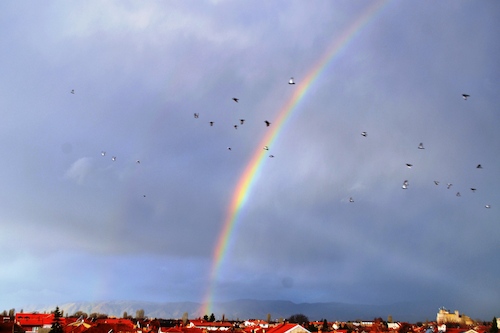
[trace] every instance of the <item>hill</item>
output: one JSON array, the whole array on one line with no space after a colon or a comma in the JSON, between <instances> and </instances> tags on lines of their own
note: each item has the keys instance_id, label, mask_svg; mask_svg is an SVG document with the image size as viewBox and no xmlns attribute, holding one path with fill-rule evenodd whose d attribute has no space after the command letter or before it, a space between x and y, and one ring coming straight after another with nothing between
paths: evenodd
<instances>
[{"instance_id":1,"label":"hill","mask_svg":"<svg viewBox=\"0 0 500 333\"><path fill-rule=\"evenodd\" d=\"M351 304L333 302L323 303L294 303L289 301L275 300L257 300L243 299L226 302L217 302L213 304L212 311L219 320L223 315L228 319L237 320L252 319L266 319L269 313L274 321L281 318L287 318L294 314L301 313L308 316L310 320L317 320L326 319L330 321L369 320L380 317L385 320L390 314L394 321L419 322L417 321L435 320L437 307L429 307L428 304L414 302L400 303L385 305L373 305ZM82 311L88 314L99 313L120 317L126 312L133 317L138 309L144 309L147 317L168 319L173 318L177 319L182 317L183 313L187 312L190 318L203 317L204 313L200 313L201 304L194 302L173 302L163 303L132 301L105 301L101 302L81 302L61 304L57 306L67 314L73 314L78 311ZM45 306L32 306L23 307L25 312L40 311L38 312L52 311L57 305Z\"/></svg>"}]
</instances>

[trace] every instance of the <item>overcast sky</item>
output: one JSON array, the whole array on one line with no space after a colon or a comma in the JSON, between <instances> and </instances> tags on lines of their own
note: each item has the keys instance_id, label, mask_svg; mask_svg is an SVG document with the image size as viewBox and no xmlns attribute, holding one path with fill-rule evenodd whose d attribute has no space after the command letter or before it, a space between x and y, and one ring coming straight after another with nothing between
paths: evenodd
<instances>
[{"instance_id":1,"label":"overcast sky","mask_svg":"<svg viewBox=\"0 0 500 333\"><path fill-rule=\"evenodd\" d=\"M267 131L274 131L278 115L323 56L374 3L366 1L187 1L0 1L0 155L4 158L0 166L0 254L0 309L21 308L29 304L60 304L77 301L128 300L155 301L202 301L213 285L213 300L251 299L382 304L403 301L426 301L433 310L441 306L487 320L500 314L500 193L500 112L500 1L384 1L311 84L268 150L275 158L265 158L237 221L215 281L210 281L214 252L238 183ZM294 76L295 86L287 83Z\"/></svg>"}]
</instances>

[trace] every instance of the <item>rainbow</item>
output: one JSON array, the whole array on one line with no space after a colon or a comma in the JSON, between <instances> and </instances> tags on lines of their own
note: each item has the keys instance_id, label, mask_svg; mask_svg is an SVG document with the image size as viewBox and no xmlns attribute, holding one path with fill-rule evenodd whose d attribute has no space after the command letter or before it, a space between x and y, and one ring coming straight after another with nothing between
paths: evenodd
<instances>
[{"instance_id":1,"label":"rainbow","mask_svg":"<svg viewBox=\"0 0 500 333\"><path fill-rule=\"evenodd\" d=\"M209 279L209 287L203 302L203 306L200 310L201 315L212 313L212 305L215 288L216 279L227 250L230 239L238 220L239 215L249 196L253 185L258 177L264 161L267 156L264 146L270 146L278 138L280 133L290 116L304 98L309 89L319 76L327 67L346 47L349 43L381 10L389 0L379 0L373 2L370 6L366 8L356 20L350 24L340 37L336 38L331 45L317 63L300 83L295 87L295 91L291 97L281 109L276 119L272 122L271 131L267 131L257 147L238 182L233 194L222 229L219 235L213 255L213 259Z\"/></svg>"}]
</instances>

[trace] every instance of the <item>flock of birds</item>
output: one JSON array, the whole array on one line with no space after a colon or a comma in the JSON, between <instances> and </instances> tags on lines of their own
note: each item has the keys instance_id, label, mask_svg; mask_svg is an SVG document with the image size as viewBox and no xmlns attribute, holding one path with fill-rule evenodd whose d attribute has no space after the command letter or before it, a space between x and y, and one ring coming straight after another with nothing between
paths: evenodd
<instances>
[{"instance_id":1,"label":"flock of birds","mask_svg":"<svg viewBox=\"0 0 500 333\"><path fill-rule=\"evenodd\" d=\"M405 179L401 187L404 191L409 188L409 180ZM291 77L288 82L289 85L295 85L294 77ZM471 95L463 93L462 98L467 101L470 96ZM422 142L416 147L420 150L426 149L425 148ZM243 125L245 123L245 119L239 119L239 125ZM264 124L268 127L272 124L267 120L264 120ZM364 131L360 133L364 137L368 137L368 132ZM450 189L453 185L451 182L446 184L447 189ZM477 188L471 186L470 190L474 193L476 192ZM232 100L237 103L239 103L239 98L233 97ZM434 179L434 183L437 187L440 183L440 181ZM409 163L405 163L408 168L412 168L413 164ZM194 113L194 118L197 119L199 118L199 113ZM214 126L215 121L209 121L209 126ZM101 156L106 157L106 151L101 151ZM476 165L476 169L481 169L483 168L481 164ZM491 204L486 204L484 207L488 209L491 208ZM457 197L461 197L461 193L459 191L455 193ZM354 198L350 197L348 202L353 203L354 202ZM262 148L267 151L270 149L267 145ZM111 159L113 162L116 161L116 156L112 156ZM75 90L73 88L70 92L71 94L75 94ZM236 129L238 129L238 123L232 126ZM137 165L141 163L140 160L136 160ZM274 155L270 154L269 157L274 159ZM233 149L230 147L226 148L231 151ZM144 193L142 197L147 197Z\"/></svg>"},{"instance_id":2,"label":"flock of birds","mask_svg":"<svg viewBox=\"0 0 500 333\"><path fill-rule=\"evenodd\" d=\"M401 187L404 191L409 188L409 180L405 179ZM295 85L294 77L290 77L288 84L291 85ZM422 142L416 147L420 150L424 150L425 148ZM461 95L463 99L466 100L471 96L465 93ZM263 121L268 128L272 124L267 120ZM364 137L368 137L368 132L364 131L360 133ZM447 183L446 187L449 189L454 185L451 183ZM239 98L233 97L232 100L237 103L239 102ZM440 181L434 179L434 183L436 186L440 184ZM409 163L405 163L408 168L412 168L413 164ZM199 113L194 113L194 118L197 119L199 118ZM354 198L349 196L349 202L352 203L354 202ZM240 119L240 125L244 125L245 119ZM471 187L470 189L473 193L477 190L475 187ZM457 197L461 197L461 193L459 191L455 193ZM209 126L214 126L214 121L209 121ZM482 169L482 165L478 164L476 168L478 169ZM489 209L491 206L490 204L486 204L484 207ZM232 126L236 129L238 129L238 123ZM262 149L269 150L269 146L266 146ZM228 150L232 150L231 147L227 147ZM269 155L272 159L275 155Z\"/></svg>"},{"instance_id":3,"label":"flock of birds","mask_svg":"<svg viewBox=\"0 0 500 333\"><path fill-rule=\"evenodd\" d=\"M404 190L408 189L409 185L409 180L405 179L401 187ZM465 93L461 95L463 99L466 100L470 97L470 95ZM423 143L419 143L418 147L417 148L421 150L425 149ZM446 185L447 189L449 189L454 185L451 183L447 183ZM368 132L364 131L360 133L363 137L367 137L367 133ZM471 186L470 190L474 193L476 192L477 188ZM434 183L437 187L440 183L440 181L434 179ZM412 168L413 164L409 163L405 163L408 168ZM481 164L476 165L476 169L481 169L483 168ZM491 204L486 204L484 207L488 209L491 208ZM353 203L354 201L353 197L349 197L349 202ZM460 198L461 194L458 190L458 192L456 192L456 196Z\"/></svg>"},{"instance_id":4,"label":"flock of birds","mask_svg":"<svg viewBox=\"0 0 500 333\"><path fill-rule=\"evenodd\" d=\"M245 123L245 119L239 119L239 124L240 125L236 124L233 125L234 129L238 130L238 126L243 124ZM288 82L289 85L295 85L295 82L293 77L291 77ZM264 120L264 123L268 128L271 124L271 122L267 120ZM237 103L239 103L239 98L233 97L232 100ZM197 119L199 118L199 113L194 113L194 118ZM213 121L209 121L209 125L213 127L215 122ZM266 146L262 148L267 151L269 150L269 146ZM274 158L274 155L270 154L268 158ZM230 152L232 149L231 147L227 147L227 148Z\"/></svg>"}]
</instances>

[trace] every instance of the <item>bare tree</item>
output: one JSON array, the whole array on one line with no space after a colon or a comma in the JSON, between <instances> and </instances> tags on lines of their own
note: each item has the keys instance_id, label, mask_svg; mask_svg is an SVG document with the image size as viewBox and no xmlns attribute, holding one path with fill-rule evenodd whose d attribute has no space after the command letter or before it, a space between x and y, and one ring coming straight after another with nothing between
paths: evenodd
<instances>
[{"instance_id":1,"label":"bare tree","mask_svg":"<svg viewBox=\"0 0 500 333\"><path fill-rule=\"evenodd\" d=\"M144 309L140 309L136 311L136 319L144 319L145 317L145 313Z\"/></svg>"}]
</instances>

